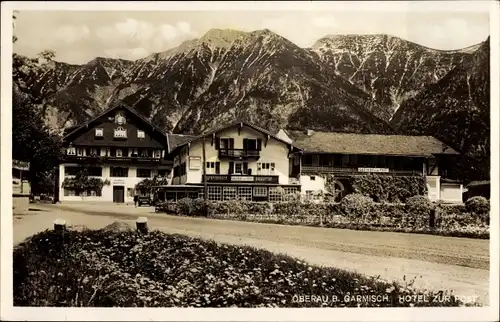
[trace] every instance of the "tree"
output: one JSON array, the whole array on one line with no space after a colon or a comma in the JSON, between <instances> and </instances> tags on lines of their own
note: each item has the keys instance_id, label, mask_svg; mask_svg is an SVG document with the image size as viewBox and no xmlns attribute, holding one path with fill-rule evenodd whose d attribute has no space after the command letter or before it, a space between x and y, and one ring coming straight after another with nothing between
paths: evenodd
<instances>
[{"instance_id":1,"label":"tree","mask_svg":"<svg viewBox=\"0 0 500 322\"><path fill-rule=\"evenodd\" d=\"M53 51L45 51L40 53L38 58L33 59L13 54L13 83L12 92L13 96L12 107L12 141L13 149L12 153L13 159L30 162L29 176L32 192L36 194L43 192L54 191L54 183L47 187L48 179L54 178L54 170L58 163L58 160L61 155L62 140L56 133L52 133L48 126L44 123L44 116L40 105L40 101L33 97L29 91L29 84L39 75L45 71L48 67L47 63L53 59L55 54ZM18 12L14 12L14 18L15 20ZM13 42L17 41L17 37L13 37Z\"/></svg>"},{"instance_id":2,"label":"tree","mask_svg":"<svg viewBox=\"0 0 500 322\"><path fill-rule=\"evenodd\" d=\"M135 186L135 189L144 191L146 194L155 196L154 195L159 191L158 186L167 185L168 183L168 179L163 177L155 176L152 178L148 178L144 179Z\"/></svg>"},{"instance_id":3,"label":"tree","mask_svg":"<svg viewBox=\"0 0 500 322\"><path fill-rule=\"evenodd\" d=\"M110 180L104 180L97 178L89 177L88 172L85 168L79 172L73 177L69 177L64 180L61 187L76 190L74 191L83 196L90 191L95 191L99 195L101 194L103 186L110 185Z\"/></svg>"}]
</instances>

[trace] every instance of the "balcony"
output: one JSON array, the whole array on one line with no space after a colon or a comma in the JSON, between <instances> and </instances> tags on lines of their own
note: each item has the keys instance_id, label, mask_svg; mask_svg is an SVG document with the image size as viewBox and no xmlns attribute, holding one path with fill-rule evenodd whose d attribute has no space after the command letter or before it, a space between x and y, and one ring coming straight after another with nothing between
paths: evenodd
<instances>
[{"instance_id":1,"label":"balcony","mask_svg":"<svg viewBox=\"0 0 500 322\"><path fill-rule=\"evenodd\" d=\"M370 174L383 175L416 176L423 176L423 170L401 169L376 168L358 167L336 167L322 166L302 165L302 173L313 172L334 174L342 176L343 175L366 175Z\"/></svg>"},{"instance_id":2,"label":"balcony","mask_svg":"<svg viewBox=\"0 0 500 322\"><path fill-rule=\"evenodd\" d=\"M219 152L219 158L223 158L242 159L248 159L250 158L255 159L259 159L260 157L260 151L258 150L236 149L220 149Z\"/></svg>"},{"instance_id":3,"label":"balcony","mask_svg":"<svg viewBox=\"0 0 500 322\"><path fill-rule=\"evenodd\" d=\"M273 184L279 184L279 179L277 175L232 175L210 174L206 174L206 182L213 183L243 183L241 182L248 183Z\"/></svg>"},{"instance_id":4,"label":"balcony","mask_svg":"<svg viewBox=\"0 0 500 322\"><path fill-rule=\"evenodd\" d=\"M161 158L147 157L143 157L139 156L135 157L123 156L125 157L109 156L98 156L96 155L88 156L66 155L62 161L68 162L85 163L95 164L110 163L120 163L143 164L158 164L167 165L173 162Z\"/></svg>"}]
</instances>

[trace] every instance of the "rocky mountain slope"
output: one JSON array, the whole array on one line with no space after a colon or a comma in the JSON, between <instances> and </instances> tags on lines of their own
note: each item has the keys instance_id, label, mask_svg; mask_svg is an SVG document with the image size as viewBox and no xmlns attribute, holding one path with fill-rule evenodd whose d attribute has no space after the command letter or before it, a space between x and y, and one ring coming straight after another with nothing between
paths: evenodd
<instances>
[{"instance_id":1,"label":"rocky mountain slope","mask_svg":"<svg viewBox=\"0 0 500 322\"><path fill-rule=\"evenodd\" d=\"M485 159L489 152L489 47L487 43L456 51L440 51L427 48L398 38L384 35L362 35L328 36L321 39L311 48L301 48L284 38L268 30L249 32L213 29L200 38L187 41L175 48L135 61L99 58L80 66L54 62L40 74L27 80L28 85L22 87L42 105L51 127L60 128L85 121L111 104L121 100L130 105L165 130L177 133L197 134L235 118L245 119L263 127L276 131L280 128L375 133L400 133L433 135L473 158Z\"/></svg>"},{"instance_id":2,"label":"rocky mountain slope","mask_svg":"<svg viewBox=\"0 0 500 322\"><path fill-rule=\"evenodd\" d=\"M246 32L213 29L199 39L188 41L176 48L132 62L109 59L97 59L80 67L56 65L53 71L35 80L33 90L36 95L44 95L48 114L58 126L68 125L70 119L80 122L117 100L123 100L166 130L191 134L207 130L217 124L237 118L246 119L259 125L275 130L285 126L323 130L343 130L347 131L388 133L392 132L388 124L374 116L373 112L381 109L367 94L338 75L330 68L321 62L315 54L294 44L269 30Z\"/></svg>"},{"instance_id":3,"label":"rocky mountain slope","mask_svg":"<svg viewBox=\"0 0 500 322\"><path fill-rule=\"evenodd\" d=\"M317 53L322 61L333 68L337 74L341 76L370 95L383 108L379 111L375 114L388 121L398 109L402 102L414 96L428 85L438 81L477 49L478 45L459 50L445 51L431 49L399 38L381 34L372 35L336 35L326 36L320 39L312 46L311 51Z\"/></svg>"},{"instance_id":4,"label":"rocky mountain slope","mask_svg":"<svg viewBox=\"0 0 500 322\"><path fill-rule=\"evenodd\" d=\"M394 116L391 123L399 132L407 134L426 134L433 135L469 156L473 159L474 167L483 172L483 177L487 177L489 170L490 142L490 92L489 59L490 55L488 38L473 55L465 58L461 63L435 84L429 86L414 97L404 102Z\"/></svg>"}]
</instances>

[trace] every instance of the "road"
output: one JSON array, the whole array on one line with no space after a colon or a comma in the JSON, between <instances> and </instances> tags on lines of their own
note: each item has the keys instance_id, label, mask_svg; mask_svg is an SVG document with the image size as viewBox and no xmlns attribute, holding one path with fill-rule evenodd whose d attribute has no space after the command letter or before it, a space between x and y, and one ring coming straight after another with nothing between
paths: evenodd
<instances>
[{"instance_id":1,"label":"road","mask_svg":"<svg viewBox=\"0 0 500 322\"><path fill-rule=\"evenodd\" d=\"M177 233L190 236L216 240L217 242L258 247L300 258L314 264L347 269L388 280L407 281L415 279L414 287L432 289L454 290L455 294L467 296L477 296L483 304L488 304L489 276L489 240L435 236L431 235L338 229L267 224L198 218L187 218L154 213L151 207L134 208L134 206L106 204L94 204L73 202L55 205L36 204L31 207L40 211L30 211L27 215L14 217L14 244L35 233L52 227L53 220L60 218L75 226L84 225L90 228L101 228L117 220L134 225L135 219L140 216L148 217L150 229L158 229L168 233Z\"/></svg>"}]
</instances>

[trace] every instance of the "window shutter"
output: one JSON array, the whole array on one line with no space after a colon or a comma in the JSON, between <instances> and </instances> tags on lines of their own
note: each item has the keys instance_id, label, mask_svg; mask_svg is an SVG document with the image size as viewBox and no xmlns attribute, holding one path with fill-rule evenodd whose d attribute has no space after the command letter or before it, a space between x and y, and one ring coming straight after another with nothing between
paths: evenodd
<instances>
[{"instance_id":1,"label":"window shutter","mask_svg":"<svg viewBox=\"0 0 500 322\"><path fill-rule=\"evenodd\" d=\"M216 142L215 145L215 149L218 150L220 149L220 138L218 137L215 138Z\"/></svg>"},{"instance_id":2,"label":"window shutter","mask_svg":"<svg viewBox=\"0 0 500 322\"><path fill-rule=\"evenodd\" d=\"M216 162L215 165L215 170L216 174L220 174L220 162Z\"/></svg>"},{"instance_id":3,"label":"window shutter","mask_svg":"<svg viewBox=\"0 0 500 322\"><path fill-rule=\"evenodd\" d=\"M248 149L248 139L244 138L243 141L243 149L246 150Z\"/></svg>"},{"instance_id":4,"label":"window shutter","mask_svg":"<svg viewBox=\"0 0 500 322\"><path fill-rule=\"evenodd\" d=\"M249 163L245 162L243 164L243 174L247 174L248 170L248 164Z\"/></svg>"},{"instance_id":5,"label":"window shutter","mask_svg":"<svg viewBox=\"0 0 500 322\"><path fill-rule=\"evenodd\" d=\"M229 174L232 174L234 171L234 162L229 162Z\"/></svg>"},{"instance_id":6,"label":"window shutter","mask_svg":"<svg viewBox=\"0 0 500 322\"><path fill-rule=\"evenodd\" d=\"M262 139L257 139L257 150L259 150L260 152L262 145Z\"/></svg>"},{"instance_id":7,"label":"window shutter","mask_svg":"<svg viewBox=\"0 0 500 322\"><path fill-rule=\"evenodd\" d=\"M227 148L231 149L234 149L234 138L230 138L229 141L229 147Z\"/></svg>"}]
</instances>

